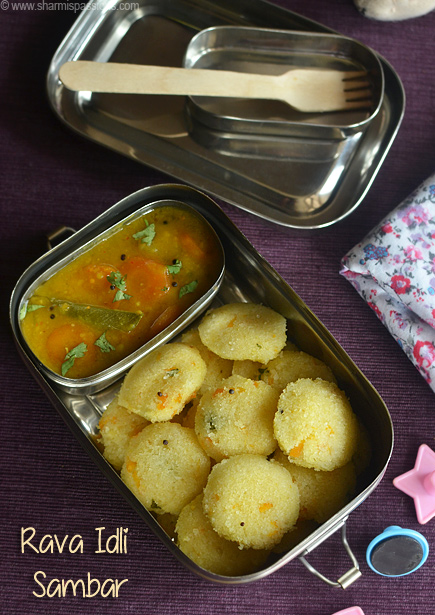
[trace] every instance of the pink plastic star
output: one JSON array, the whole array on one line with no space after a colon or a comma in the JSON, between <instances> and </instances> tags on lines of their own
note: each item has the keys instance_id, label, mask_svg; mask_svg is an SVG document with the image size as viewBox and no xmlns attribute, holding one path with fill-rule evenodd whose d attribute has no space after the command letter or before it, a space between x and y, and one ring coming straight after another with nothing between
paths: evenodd
<instances>
[{"instance_id":1,"label":"pink plastic star","mask_svg":"<svg viewBox=\"0 0 435 615\"><path fill-rule=\"evenodd\" d=\"M415 505L418 522L423 525L435 516L435 452L430 449L427 445L422 444L419 448L414 469L393 479L394 486L413 498Z\"/></svg>"},{"instance_id":2,"label":"pink plastic star","mask_svg":"<svg viewBox=\"0 0 435 615\"><path fill-rule=\"evenodd\" d=\"M347 609L339 611L332 615L364 615L363 611L358 607L356 605L355 607L351 607Z\"/></svg>"}]
</instances>

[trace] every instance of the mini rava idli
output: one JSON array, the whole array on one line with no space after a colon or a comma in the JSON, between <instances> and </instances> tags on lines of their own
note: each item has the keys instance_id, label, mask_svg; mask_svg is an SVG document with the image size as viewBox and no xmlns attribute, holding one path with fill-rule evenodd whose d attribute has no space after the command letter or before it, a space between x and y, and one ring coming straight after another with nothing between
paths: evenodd
<instances>
[{"instance_id":1,"label":"mini rava idli","mask_svg":"<svg viewBox=\"0 0 435 615\"><path fill-rule=\"evenodd\" d=\"M254 380L259 380L261 376L262 372L263 364L258 362L254 362L249 360L244 360L242 361L234 361L233 364L232 375L237 375Z\"/></svg>"},{"instance_id":2,"label":"mini rava idli","mask_svg":"<svg viewBox=\"0 0 435 615\"><path fill-rule=\"evenodd\" d=\"M206 374L202 384L199 390L199 394L203 393L208 389L216 386L219 381L232 375L233 361L221 358L206 347L201 341L198 330L193 329L184 333L181 339L182 343L198 349L202 358L206 364L207 368Z\"/></svg>"},{"instance_id":3,"label":"mini rava idli","mask_svg":"<svg viewBox=\"0 0 435 615\"><path fill-rule=\"evenodd\" d=\"M213 528L219 535L228 540L237 542L240 548L269 549L278 544L285 533L295 524L299 514L299 491L289 472L280 464L259 455L246 454L225 459L213 467L204 490L203 509Z\"/></svg>"},{"instance_id":4,"label":"mini rava idli","mask_svg":"<svg viewBox=\"0 0 435 615\"><path fill-rule=\"evenodd\" d=\"M308 378L313 379L320 378L327 381L336 382L335 376L330 368L322 361L313 356L302 351L297 351L283 350L277 357L264 366L259 371L259 377L265 382L282 392L288 383L296 381L301 378Z\"/></svg>"},{"instance_id":5,"label":"mini rava idli","mask_svg":"<svg viewBox=\"0 0 435 615\"><path fill-rule=\"evenodd\" d=\"M239 454L248 453L258 454L266 456L270 454L276 449L277 445L274 435L273 422L278 400L278 392L264 382L251 380L240 376L232 376L220 382L217 387L206 392L199 401L195 417L195 432L202 447L215 461L220 461L224 458Z\"/></svg>"},{"instance_id":6,"label":"mini rava idli","mask_svg":"<svg viewBox=\"0 0 435 615\"><path fill-rule=\"evenodd\" d=\"M225 576L236 576L250 574L259 569L264 563L269 555L268 551L248 549L240 549L237 544L219 536L214 530L208 518L203 511L203 497L201 493L190 503L185 506L179 515L176 526L176 542L181 551L199 566L213 573Z\"/></svg>"},{"instance_id":7,"label":"mini rava idli","mask_svg":"<svg viewBox=\"0 0 435 615\"><path fill-rule=\"evenodd\" d=\"M286 319L271 308L261 305L246 303L230 303L214 309L207 313L198 327L199 334L203 344L220 357L232 360L247 360L265 363L276 357L286 344Z\"/></svg>"},{"instance_id":8,"label":"mini rava idli","mask_svg":"<svg viewBox=\"0 0 435 615\"><path fill-rule=\"evenodd\" d=\"M184 506L200 493L206 484L210 469L210 459L198 442L194 431L177 423L166 422L147 425L137 436L130 440L120 477L147 509L156 514L170 513L177 516Z\"/></svg>"},{"instance_id":9,"label":"mini rava idli","mask_svg":"<svg viewBox=\"0 0 435 615\"><path fill-rule=\"evenodd\" d=\"M274 432L280 448L293 463L318 470L331 471L348 463L356 451L359 431L357 419L346 396L335 383L319 379L312 380L304 378L288 384L278 399L278 408L274 420Z\"/></svg>"},{"instance_id":10,"label":"mini rava idli","mask_svg":"<svg viewBox=\"0 0 435 615\"><path fill-rule=\"evenodd\" d=\"M277 451L273 458L283 465L290 473L299 490L300 500L300 520L314 520L320 524L325 522L347 504L355 490L356 482L356 474L354 465L351 461L345 465L330 472L320 471L300 466L290 462L287 456L281 451Z\"/></svg>"},{"instance_id":11,"label":"mini rava idli","mask_svg":"<svg viewBox=\"0 0 435 615\"><path fill-rule=\"evenodd\" d=\"M171 343L155 350L134 365L127 374L121 386L118 402L129 410L142 416L151 422L160 422L169 420L182 411L185 406L198 392L206 375L207 367L197 348L180 343Z\"/></svg>"},{"instance_id":12,"label":"mini rava idli","mask_svg":"<svg viewBox=\"0 0 435 615\"><path fill-rule=\"evenodd\" d=\"M118 403L118 398L115 397L103 413L99 421L100 439L103 449L103 454L107 461L117 470L121 470L125 457L126 452L130 439L144 428L150 422L142 417L129 411Z\"/></svg>"}]
</instances>

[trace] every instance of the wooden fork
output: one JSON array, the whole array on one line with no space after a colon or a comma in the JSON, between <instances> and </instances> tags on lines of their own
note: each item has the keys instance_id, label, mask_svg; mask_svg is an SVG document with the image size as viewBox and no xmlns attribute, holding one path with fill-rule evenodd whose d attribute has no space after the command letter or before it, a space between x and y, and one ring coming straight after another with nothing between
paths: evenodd
<instances>
[{"instance_id":1,"label":"wooden fork","mask_svg":"<svg viewBox=\"0 0 435 615\"><path fill-rule=\"evenodd\" d=\"M367 108L371 106L372 96L370 81L366 73L362 71L346 71L314 69L308 68L291 70L279 76L235 72L223 70L193 69L113 63L103 63L87 61L75 61L63 64L59 71L59 78L66 87L74 91L89 91L103 93L181 95L280 100L303 112L323 112L342 111Z\"/></svg>"}]
</instances>

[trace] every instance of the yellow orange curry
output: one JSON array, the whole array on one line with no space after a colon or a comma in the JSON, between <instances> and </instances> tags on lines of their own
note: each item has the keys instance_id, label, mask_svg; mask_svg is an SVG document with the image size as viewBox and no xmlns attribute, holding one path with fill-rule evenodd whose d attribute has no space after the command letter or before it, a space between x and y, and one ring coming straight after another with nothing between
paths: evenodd
<instances>
[{"instance_id":1,"label":"yellow orange curry","mask_svg":"<svg viewBox=\"0 0 435 615\"><path fill-rule=\"evenodd\" d=\"M215 236L204 220L193 212L174 206L162 206L154 209L134 220L123 224L93 247L84 252L39 286L33 295L23 306L20 313L21 329L27 344L40 361L51 370L68 378L79 379L94 375L118 362L140 347L164 329L210 289L219 276L223 264L221 248Z\"/></svg>"}]
</instances>

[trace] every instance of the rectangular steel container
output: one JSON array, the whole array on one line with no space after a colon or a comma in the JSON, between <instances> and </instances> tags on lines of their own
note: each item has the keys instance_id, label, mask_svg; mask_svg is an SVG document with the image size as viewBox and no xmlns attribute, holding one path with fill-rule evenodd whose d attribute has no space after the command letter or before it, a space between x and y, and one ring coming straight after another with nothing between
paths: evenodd
<instances>
[{"instance_id":1,"label":"rectangular steel container","mask_svg":"<svg viewBox=\"0 0 435 615\"><path fill-rule=\"evenodd\" d=\"M392 452L393 442L393 430L390 415L380 396L333 337L291 288L259 254L217 205L210 198L190 187L170 184L142 189L122 200L81 230L39 259L22 275L13 292L10 304L10 321L19 352L30 371L78 440L100 469L159 538L180 561L195 573L209 580L226 584L239 584L258 580L272 573L298 557L310 568L304 557L338 529L342 529L344 544L352 559L353 567L336 581L326 581L332 585L345 587L359 576L358 564L349 550L344 531L346 520L353 510L369 496L382 479ZM66 258L116 222L157 201L167 199L181 202L201 213L215 230L224 248L226 264L225 276L215 299L215 305L237 301L250 301L267 305L287 318L288 336L300 349L317 357L329 365L335 374L339 385L347 394L354 410L369 432L373 453L369 468L360 478L355 497L337 513L288 552L273 557L257 573L236 577L229 577L213 574L199 567L182 553L153 517L123 483L118 474L106 461L97 446L98 424L101 415L118 390L120 384L115 382L94 393L71 394L50 376L27 349L21 335L19 323L19 307L37 278L59 260ZM188 316L177 330L192 320Z\"/></svg>"},{"instance_id":2,"label":"rectangular steel container","mask_svg":"<svg viewBox=\"0 0 435 615\"><path fill-rule=\"evenodd\" d=\"M318 113L302 113L279 101L260 101L230 98L190 97L188 103L189 113L199 132L209 130L228 133L228 138L241 139L241 134L251 136L253 149L258 137L281 137L283 156L285 152L286 137L317 140L330 147L332 157L337 144L333 142L363 132L380 110L383 103L384 81L382 66L376 54L366 46L353 39L334 34L312 33L241 26L218 26L205 29L194 36L188 44L183 62L186 68L203 68L216 71L216 79L219 79L219 69L254 74L279 75L294 68L346 71L364 71L371 84L371 105L369 109L361 109L350 112ZM292 156L293 149L289 143L286 155ZM321 99L322 93L320 89L318 94Z\"/></svg>"},{"instance_id":3,"label":"rectangular steel container","mask_svg":"<svg viewBox=\"0 0 435 615\"><path fill-rule=\"evenodd\" d=\"M405 96L399 77L386 60L376 54L382 68L385 86L380 109L366 127L344 138L300 137L278 134L253 136L247 133L211 128L200 122L190 122L184 97L95 94L68 91L59 80L59 68L64 62L78 60L181 66L189 44L199 31L218 26L266 28L335 35L322 25L263 0L141 0L127 8L118 0L102 0L97 9L83 11L60 46L50 64L47 80L48 97L54 111L61 121L79 134L108 148L166 173L262 218L291 230L311 232L315 229L324 229L344 219L358 207L370 188L399 130L405 108ZM337 129L326 125L327 131Z\"/></svg>"},{"instance_id":4,"label":"rectangular steel container","mask_svg":"<svg viewBox=\"0 0 435 615\"><path fill-rule=\"evenodd\" d=\"M146 355L159 345L168 341L174 337L208 307L217 293L223 280L225 268L225 260L223 250L220 245L222 252L222 261L219 268L219 274L206 293L171 324L141 347L111 367L93 376L79 379L71 379L55 373L39 362L37 358L33 357L34 362L39 365L38 369L49 379L54 382L67 393L87 395L105 388L117 380L138 360ZM86 251L118 230L121 224L130 223L153 210L168 206L183 210L193 210L189 206L176 200L168 199L159 199L154 201L148 201L126 216L116 215L116 211L108 210L74 236L66 246L62 245L53 252L53 264L44 266L41 273L34 279L21 299L21 306L30 298L41 284L76 258L80 254ZM220 244L219 239L210 227L216 238L216 244ZM33 355L30 349L26 351Z\"/></svg>"}]
</instances>

